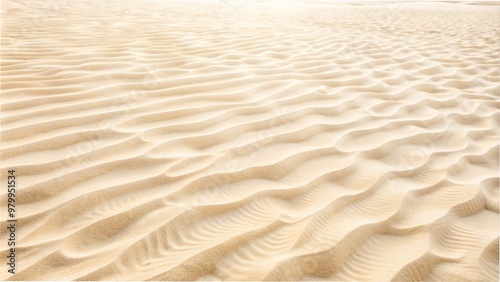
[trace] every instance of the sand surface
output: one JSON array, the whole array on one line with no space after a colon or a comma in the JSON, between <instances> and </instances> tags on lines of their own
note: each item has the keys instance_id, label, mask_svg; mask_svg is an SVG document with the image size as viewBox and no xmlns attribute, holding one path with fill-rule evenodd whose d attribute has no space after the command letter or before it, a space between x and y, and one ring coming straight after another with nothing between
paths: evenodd
<instances>
[{"instance_id":1,"label":"sand surface","mask_svg":"<svg viewBox=\"0 0 500 282\"><path fill-rule=\"evenodd\" d=\"M390 280L499 281L499 89L500 5L496 3L358 3L319 1L176 1L148 0L80 1L2 0L1 41L1 194L2 235L0 239L1 280L355 280L386 281ZM14 276L6 272L6 177L12 167L17 171L17 272Z\"/></svg>"}]
</instances>

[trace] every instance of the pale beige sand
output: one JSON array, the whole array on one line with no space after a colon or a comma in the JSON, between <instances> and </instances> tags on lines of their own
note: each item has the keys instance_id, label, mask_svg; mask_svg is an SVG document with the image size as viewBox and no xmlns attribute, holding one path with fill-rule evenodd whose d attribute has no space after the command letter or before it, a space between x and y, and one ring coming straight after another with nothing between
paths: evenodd
<instances>
[{"instance_id":1,"label":"pale beige sand","mask_svg":"<svg viewBox=\"0 0 500 282\"><path fill-rule=\"evenodd\" d=\"M6 170L17 168L18 272L14 277L6 272L3 258L0 278L15 280L148 280L386 280L498 281L499 251L499 88L500 6L495 3L334 3L326 1L13 1L2 1L1 108L2 226L1 259L7 255L5 236Z\"/></svg>"}]
</instances>

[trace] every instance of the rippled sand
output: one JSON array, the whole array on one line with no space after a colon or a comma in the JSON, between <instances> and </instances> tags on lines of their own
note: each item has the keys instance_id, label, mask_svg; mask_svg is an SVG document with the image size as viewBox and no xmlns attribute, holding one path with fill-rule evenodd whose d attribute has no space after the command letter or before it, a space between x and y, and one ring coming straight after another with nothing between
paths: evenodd
<instances>
[{"instance_id":1,"label":"rippled sand","mask_svg":"<svg viewBox=\"0 0 500 282\"><path fill-rule=\"evenodd\" d=\"M500 6L496 3L329 3L325 1L164 1L156 0L78 1L2 0L1 85L1 148L2 188L9 168L17 169L18 269L14 277L2 269L0 279L27 280L371 280L499 281L499 98ZM8 255L3 220L0 258ZM1 188L2 219L5 219L6 190Z\"/></svg>"}]
</instances>

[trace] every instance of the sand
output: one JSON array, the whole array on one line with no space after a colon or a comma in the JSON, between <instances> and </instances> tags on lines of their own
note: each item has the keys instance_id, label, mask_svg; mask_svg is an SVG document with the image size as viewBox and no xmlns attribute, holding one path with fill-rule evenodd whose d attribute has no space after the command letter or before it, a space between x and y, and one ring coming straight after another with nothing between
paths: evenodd
<instances>
[{"instance_id":1,"label":"sand","mask_svg":"<svg viewBox=\"0 0 500 282\"><path fill-rule=\"evenodd\" d=\"M2 0L1 85L1 194L2 235L0 239L1 280L355 280L386 281L390 280L499 281L499 98L500 6L496 3L408 3L303 1L173 1L148 0L78 1ZM7 272L6 183L8 169L16 169L17 268L15 276Z\"/></svg>"}]
</instances>

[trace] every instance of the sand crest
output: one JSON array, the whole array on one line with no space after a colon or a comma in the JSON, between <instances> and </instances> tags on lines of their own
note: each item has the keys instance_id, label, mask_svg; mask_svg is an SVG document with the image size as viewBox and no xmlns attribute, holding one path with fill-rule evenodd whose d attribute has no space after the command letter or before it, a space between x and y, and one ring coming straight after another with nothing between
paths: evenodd
<instances>
[{"instance_id":1,"label":"sand crest","mask_svg":"<svg viewBox=\"0 0 500 282\"><path fill-rule=\"evenodd\" d=\"M390 280L499 281L499 103L500 5L496 3L418 3L303 1L171 1L149 0L74 1L8 0L1 2L1 158L2 188L7 181L8 169L16 168L17 270L15 276L4 270L8 249L5 229L7 192L3 187L0 193L2 223L0 280L355 280L386 281Z\"/></svg>"}]
</instances>

